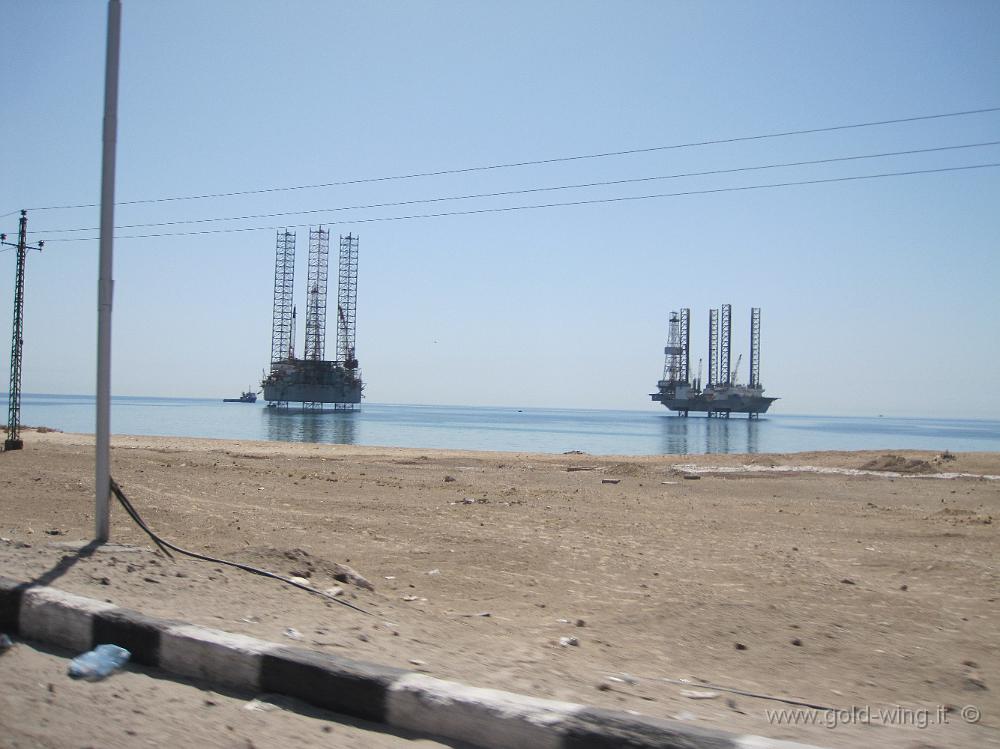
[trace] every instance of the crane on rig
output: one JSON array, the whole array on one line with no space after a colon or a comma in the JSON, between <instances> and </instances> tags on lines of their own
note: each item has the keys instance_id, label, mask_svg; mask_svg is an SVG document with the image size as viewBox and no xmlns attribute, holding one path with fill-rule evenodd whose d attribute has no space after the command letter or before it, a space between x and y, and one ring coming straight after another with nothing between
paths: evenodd
<instances>
[{"instance_id":1,"label":"crane on rig","mask_svg":"<svg viewBox=\"0 0 1000 749\"><path fill-rule=\"evenodd\" d=\"M734 387L738 381L737 377L739 368L742 360L742 352L738 356L736 363L731 374L729 385Z\"/></svg>"}]
</instances>

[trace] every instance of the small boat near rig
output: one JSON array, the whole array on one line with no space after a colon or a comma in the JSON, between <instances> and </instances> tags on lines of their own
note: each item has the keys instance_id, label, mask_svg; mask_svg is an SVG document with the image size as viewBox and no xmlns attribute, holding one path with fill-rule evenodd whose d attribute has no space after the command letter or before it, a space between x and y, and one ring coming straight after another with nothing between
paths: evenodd
<instances>
[{"instance_id":1,"label":"small boat near rig","mask_svg":"<svg viewBox=\"0 0 1000 749\"><path fill-rule=\"evenodd\" d=\"M257 393L251 389L241 393L240 398L229 398L223 399L223 402L230 403L255 403L257 399Z\"/></svg>"},{"instance_id":2,"label":"small boat near rig","mask_svg":"<svg viewBox=\"0 0 1000 749\"><path fill-rule=\"evenodd\" d=\"M689 374L690 356L690 309L686 308L672 312L670 316L663 377L657 384L658 392L650 394L652 400L685 417L691 412L705 412L710 417L728 418L733 413L746 413L749 418L757 418L768 410L777 397L765 397L759 374L760 358L760 308L751 308L750 353L750 375L748 384L738 384L736 379L742 355L738 357L735 368L730 369L731 331L731 305L721 305L721 336L720 331L720 309L711 309L709 317L709 362L707 383L702 388L700 359L698 376L692 379Z\"/></svg>"}]
</instances>

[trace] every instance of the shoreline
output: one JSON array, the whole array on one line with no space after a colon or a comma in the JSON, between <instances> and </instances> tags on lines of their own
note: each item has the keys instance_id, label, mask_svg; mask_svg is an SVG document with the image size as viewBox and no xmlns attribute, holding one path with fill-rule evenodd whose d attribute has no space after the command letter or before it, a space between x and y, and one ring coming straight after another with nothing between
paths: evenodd
<instances>
[{"instance_id":1,"label":"shoreline","mask_svg":"<svg viewBox=\"0 0 1000 749\"><path fill-rule=\"evenodd\" d=\"M888 454L892 454L930 461L943 455L955 455L984 468L993 465L992 459L997 458L1000 467L1000 450L981 450L977 451L910 448L870 448L851 450L816 450L757 452L629 454L625 453L593 453L577 450L557 452L541 452L526 450L495 450L353 444L259 439L240 439L194 436L112 433L110 447L159 449L166 443L173 449L199 449L199 445L213 444L219 449L229 446L249 445L261 449L266 447L273 453L312 451L324 449L352 452L365 455L388 451L431 453L444 456L471 455L501 457L569 458L578 457L646 462L673 459L698 465L715 459L723 467L740 460L749 465L759 465L782 458L814 458L821 463L849 469L854 467L846 464L865 458L869 460ZM95 434L87 432L74 432L43 426L21 426L22 433L63 437L52 437L49 441L65 440L65 444L85 446L93 442ZM877 470L880 474L889 475L889 470Z\"/></svg>"},{"instance_id":2,"label":"shoreline","mask_svg":"<svg viewBox=\"0 0 1000 749\"><path fill-rule=\"evenodd\" d=\"M273 581L181 557L166 560L117 505L112 511L112 541L138 549L76 556L53 544L89 538L93 523L93 435L24 431L25 449L0 456L6 516L0 522L0 566L8 577L34 579L59 572L52 586L147 613L485 687L681 720L700 726L834 747L871 743L905 749L921 741L969 745L1000 744L1000 717L987 709L1000 669L1000 575L994 561L1000 557L1000 484L974 476L937 481L908 481L936 471L1000 475L1000 453L945 453L912 450L762 454L632 456L520 453L118 435L112 439L112 473L152 529L181 547L303 578L321 590L339 587L345 599L373 613L365 616ZM772 725L764 714L777 704L727 693L692 700L677 682L687 679L697 692L719 685L845 709L853 705L978 705L984 709L980 724L909 727ZM776 472L764 469L794 464L856 471L869 462L900 466L915 473ZM335 580L337 564L346 564L372 582L374 591ZM754 465L760 471L709 470Z\"/></svg>"}]
</instances>

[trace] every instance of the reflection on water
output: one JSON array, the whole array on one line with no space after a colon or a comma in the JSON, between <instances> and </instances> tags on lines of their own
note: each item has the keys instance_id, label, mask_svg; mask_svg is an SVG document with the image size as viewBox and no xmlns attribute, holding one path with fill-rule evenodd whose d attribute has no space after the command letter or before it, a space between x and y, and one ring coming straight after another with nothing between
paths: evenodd
<instances>
[{"instance_id":1,"label":"reflection on water","mask_svg":"<svg viewBox=\"0 0 1000 749\"><path fill-rule=\"evenodd\" d=\"M262 412L266 431L267 439L276 441L326 443L351 445L357 443L357 410L327 410L264 408Z\"/></svg>"},{"instance_id":2,"label":"reflection on water","mask_svg":"<svg viewBox=\"0 0 1000 749\"><path fill-rule=\"evenodd\" d=\"M761 424L761 419L731 418L683 417L670 415L661 417L661 453L666 454L735 453L758 453Z\"/></svg>"},{"instance_id":3,"label":"reflection on water","mask_svg":"<svg viewBox=\"0 0 1000 749\"><path fill-rule=\"evenodd\" d=\"M749 454L758 453L759 451L760 420L759 419L747 420L747 448L746 452Z\"/></svg>"}]
</instances>

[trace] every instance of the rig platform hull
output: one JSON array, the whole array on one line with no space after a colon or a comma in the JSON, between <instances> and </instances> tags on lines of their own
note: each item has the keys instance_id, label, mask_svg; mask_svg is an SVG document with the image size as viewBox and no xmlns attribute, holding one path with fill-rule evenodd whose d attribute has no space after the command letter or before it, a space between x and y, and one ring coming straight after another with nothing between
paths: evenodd
<instances>
[{"instance_id":1,"label":"rig platform hull","mask_svg":"<svg viewBox=\"0 0 1000 749\"><path fill-rule=\"evenodd\" d=\"M671 398L660 393L651 394L652 400L662 403L668 409L686 414L692 412L714 414L726 416L732 413L754 415L766 413L771 405L777 398L758 396L747 396L733 395L723 398L711 398L701 395L683 399Z\"/></svg>"},{"instance_id":2,"label":"rig platform hull","mask_svg":"<svg viewBox=\"0 0 1000 749\"><path fill-rule=\"evenodd\" d=\"M684 384L661 380L658 384L658 392L650 394L651 400L661 403L670 410L686 415L690 412L703 413L713 416L727 417L731 414L747 414L752 417L765 413L777 398L763 396L763 387L753 387L742 385L720 386L710 386L701 391Z\"/></svg>"},{"instance_id":3,"label":"rig platform hull","mask_svg":"<svg viewBox=\"0 0 1000 749\"><path fill-rule=\"evenodd\" d=\"M361 403L363 386L357 370L346 368L340 362L317 360L293 360L276 363L271 373L262 383L264 399L270 403L285 404L292 402L352 405Z\"/></svg>"}]
</instances>

